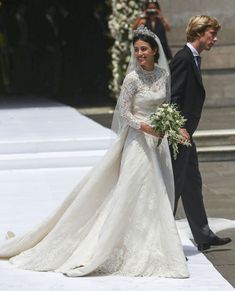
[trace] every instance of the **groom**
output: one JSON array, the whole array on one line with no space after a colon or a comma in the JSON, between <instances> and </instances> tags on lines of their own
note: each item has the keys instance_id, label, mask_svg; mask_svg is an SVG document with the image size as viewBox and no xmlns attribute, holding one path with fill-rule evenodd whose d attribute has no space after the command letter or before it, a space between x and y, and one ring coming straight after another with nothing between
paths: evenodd
<instances>
[{"instance_id":1,"label":"groom","mask_svg":"<svg viewBox=\"0 0 235 291\"><path fill-rule=\"evenodd\" d=\"M174 213L176 213L178 201L181 196L184 209L195 241L199 250L204 251L214 245L223 245L231 242L231 238L220 238L213 233L209 227L203 201L201 176L199 170L197 153L195 144L192 137L193 134L197 128L200 118L203 105L205 98L205 90L202 82L200 66L201 62L200 54L204 50L210 50L217 40L217 34L220 28L218 21L212 17L203 15L201 16L193 16L190 20L186 30L188 43L175 56L170 63L171 77L171 102L176 104L182 114L187 120L184 128L181 130L185 140L190 140L193 147L180 146L178 155L176 160L172 159L175 184L175 208Z\"/></svg>"}]
</instances>

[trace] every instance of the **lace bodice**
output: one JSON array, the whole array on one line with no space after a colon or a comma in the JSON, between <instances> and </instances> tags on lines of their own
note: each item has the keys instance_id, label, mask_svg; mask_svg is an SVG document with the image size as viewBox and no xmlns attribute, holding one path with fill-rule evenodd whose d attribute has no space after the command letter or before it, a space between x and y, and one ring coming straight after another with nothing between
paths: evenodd
<instances>
[{"instance_id":1,"label":"lace bodice","mask_svg":"<svg viewBox=\"0 0 235 291\"><path fill-rule=\"evenodd\" d=\"M140 122L147 122L151 113L155 112L156 108L168 99L168 73L163 69L157 66L156 65L153 71L146 71L140 68L136 71L133 71L127 75L123 83L120 98L120 103L119 108L121 117L123 118L128 125L136 129L140 129Z\"/></svg>"}]
</instances>

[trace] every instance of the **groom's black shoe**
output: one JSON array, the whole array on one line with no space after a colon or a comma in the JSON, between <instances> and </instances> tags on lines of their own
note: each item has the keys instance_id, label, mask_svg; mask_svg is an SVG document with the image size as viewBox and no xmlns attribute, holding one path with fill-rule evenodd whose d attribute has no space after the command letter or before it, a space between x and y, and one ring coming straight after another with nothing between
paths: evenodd
<instances>
[{"instance_id":1,"label":"groom's black shoe","mask_svg":"<svg viewBox=\"0 0 235 291\"><path fill-rule=\"evenodd\" d=\"M197 245L199 251L204 251L208 249L212 246L218 246L227 244L231 242L232 241L231 238L228 237L224 238L220 238L217 236L213 237L209 242L205 243L201 243Z\"/></svg>"}]
</instances>

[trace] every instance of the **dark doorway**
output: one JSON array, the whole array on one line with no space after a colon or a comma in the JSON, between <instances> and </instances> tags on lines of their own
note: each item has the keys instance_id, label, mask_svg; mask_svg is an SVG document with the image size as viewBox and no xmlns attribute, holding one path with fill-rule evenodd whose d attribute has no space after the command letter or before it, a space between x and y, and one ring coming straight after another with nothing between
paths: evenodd
<instances>
[{"instance_id":1,"label":"dark doorway","mask_svg":"<svg viewBox=\"0 0 235 291\"><path fill-rule=\"evenodd\" d=\"M0 0L0 32L5 38L4 48L0 47L1 74L0 85L1 95L27 96L34 95L52 98L71 105L100 105L110 101L108 88L108 84L111 74L109 67L110 62L109 49L111 41L108 36L107 18L109 12L105 1L93 0L84 1L72 0Z\"/></svg>"}]
</instances>

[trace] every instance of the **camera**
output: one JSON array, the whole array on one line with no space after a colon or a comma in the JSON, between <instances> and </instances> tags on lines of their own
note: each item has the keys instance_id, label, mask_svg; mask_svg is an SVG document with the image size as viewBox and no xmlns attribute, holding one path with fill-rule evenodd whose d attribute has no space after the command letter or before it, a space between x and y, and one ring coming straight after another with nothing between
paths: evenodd
<instances>
[{"instance_id":1,"label":"camera","mask_svg":"<svg viewBox=\"0 0 235 291\"><path fill-rule=\"evenodd\" d=\"M155 9L147 9L146 12L146 16L152 16L157 15L157 10Z\"/></svg>"}]
</instances>

